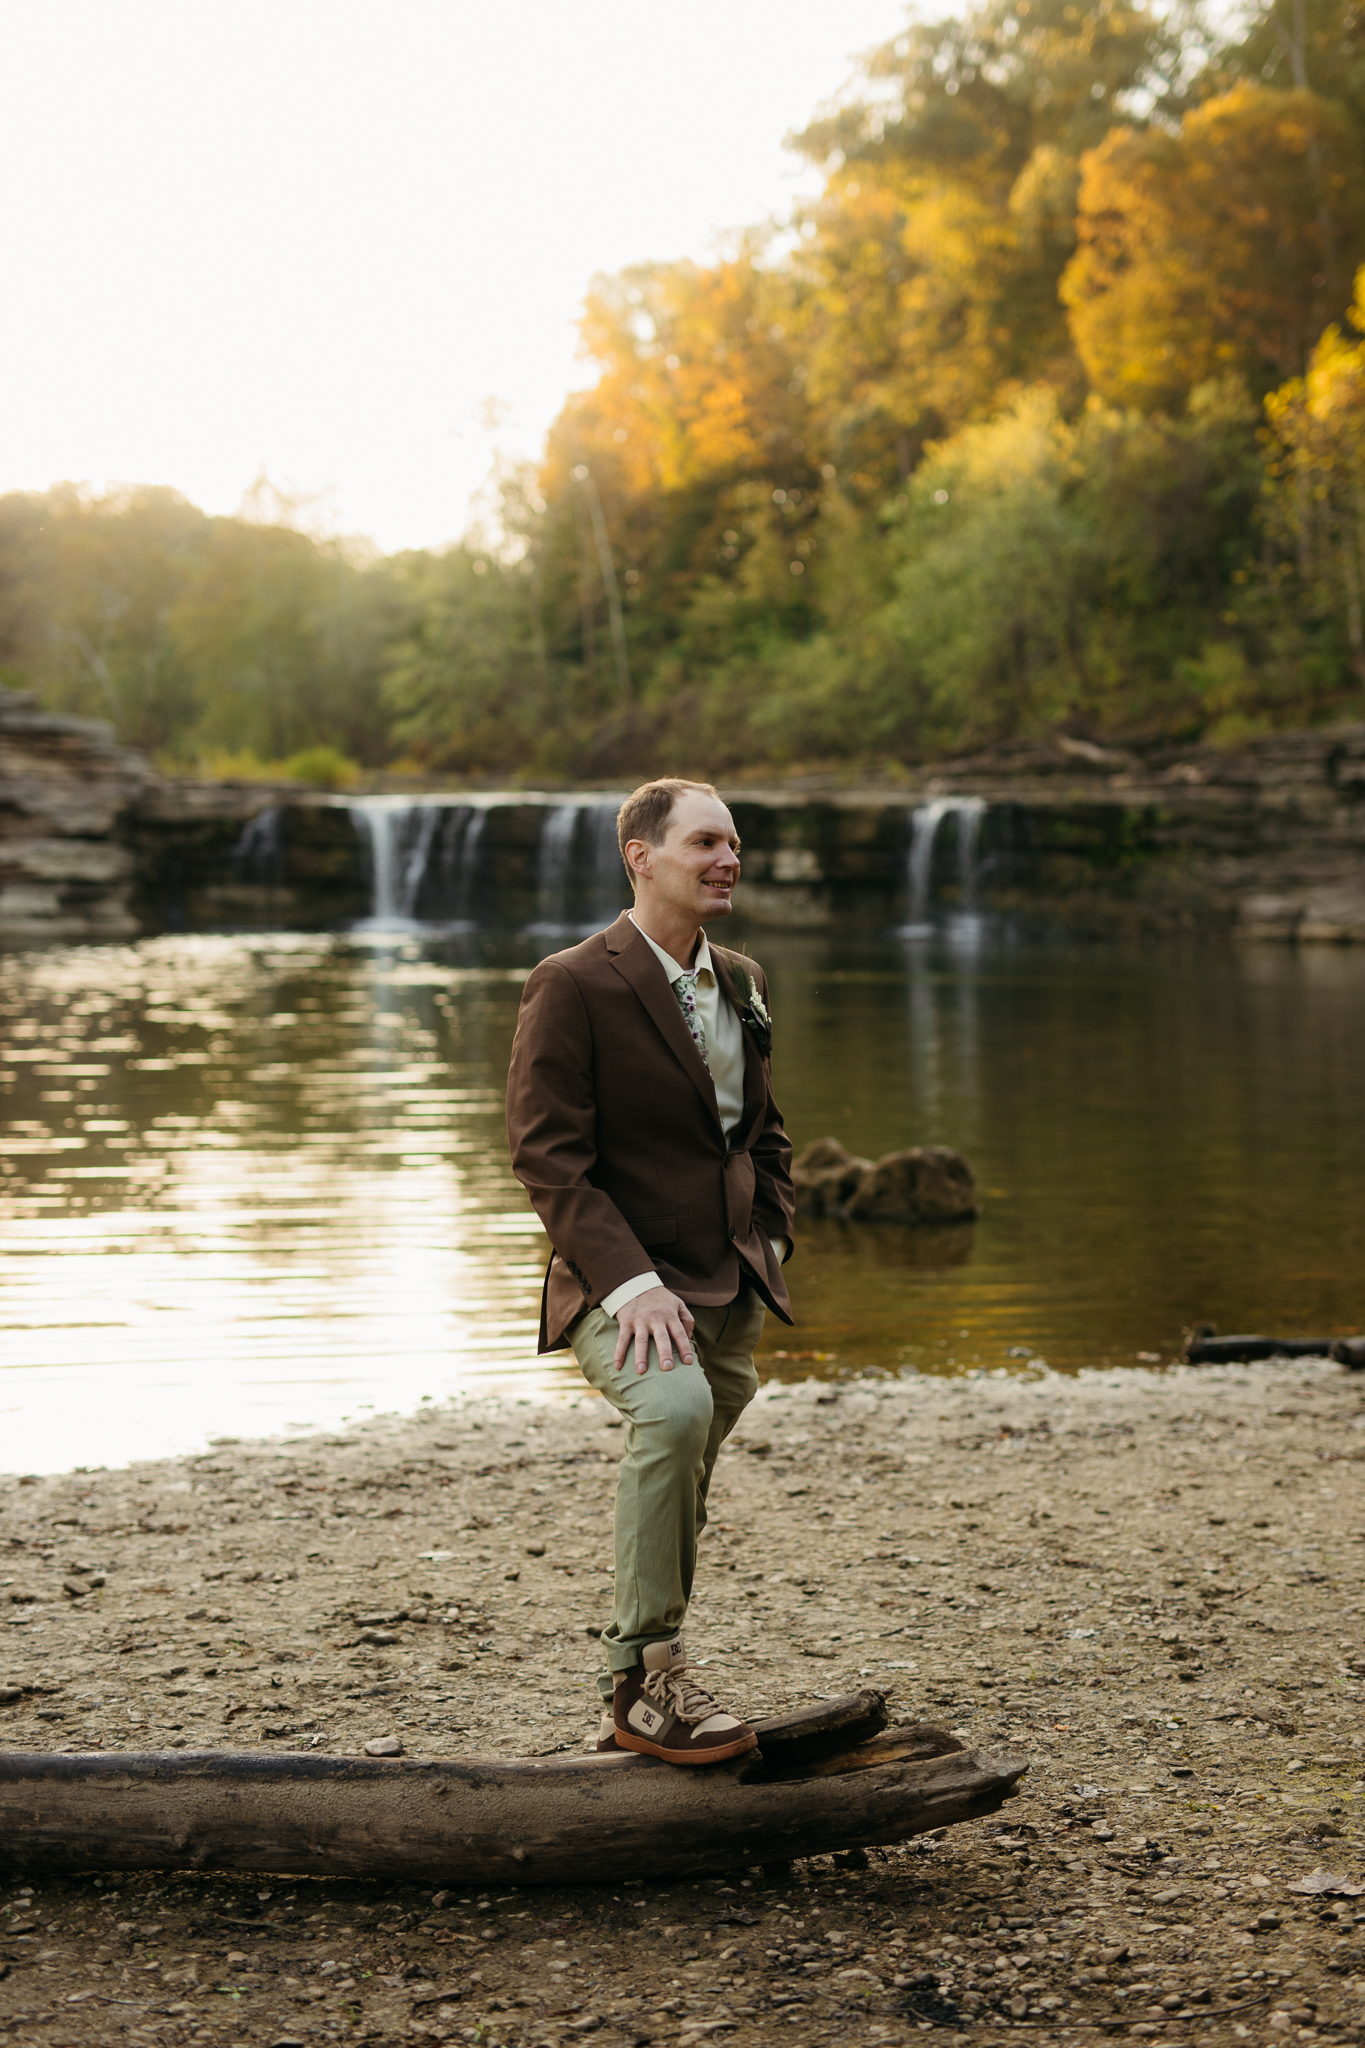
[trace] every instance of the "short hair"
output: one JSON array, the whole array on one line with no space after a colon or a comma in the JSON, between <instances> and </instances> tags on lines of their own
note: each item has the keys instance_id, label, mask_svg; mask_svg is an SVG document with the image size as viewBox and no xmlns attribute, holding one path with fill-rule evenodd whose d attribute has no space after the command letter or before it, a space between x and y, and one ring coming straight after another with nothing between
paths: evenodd
<instances>
[{"instance_id":1,"label":"short hair","mask_svg":"<svg viewBox=\"0 0 1365 2048\"><path fill-rule=\"evenodd\" d=\"M698 793L719 799L717 790L710 783L670 777L648 782L638 787L622 805L617 818L618 843L624 861L626 844L631 840L641 840L652 846L662 845L673 809L678 799L687 793Z\"/></svg>"}]
</instances>

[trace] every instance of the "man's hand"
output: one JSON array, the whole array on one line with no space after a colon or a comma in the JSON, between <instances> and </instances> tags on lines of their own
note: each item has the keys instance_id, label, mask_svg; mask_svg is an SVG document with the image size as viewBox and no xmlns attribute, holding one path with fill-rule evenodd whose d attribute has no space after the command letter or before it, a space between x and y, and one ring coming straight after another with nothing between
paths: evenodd
<instances>
[{"instance_id":1,"label":"man's hand","mask_svg":"<svg viewBox=\"0 0 1365 2048\"><path fill-rule=\"evenodd\" d=\"M672 1370L674 1348L683 1363L692 1363L693 1354L690 1341L695 1319L686 1304L667 1288L659 1285L636 1296L622 1305L618 1312L619 1331L613 1363L614 1370L619 1372L633 1347L637 1374L644 1374L648 1367L648 1353L651 1339L656 1346L662 1371Z\"/></svg>"}]
</instances>

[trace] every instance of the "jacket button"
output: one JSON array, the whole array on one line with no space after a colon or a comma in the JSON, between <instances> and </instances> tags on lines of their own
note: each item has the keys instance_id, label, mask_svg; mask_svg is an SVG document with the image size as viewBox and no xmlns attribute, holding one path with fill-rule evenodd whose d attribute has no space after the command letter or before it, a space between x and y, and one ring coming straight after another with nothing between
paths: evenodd
<instances>
[{"instance_id":1,"label":"jacket button","mask_svg":"<svg viewBox=\"0 0 1365 2048\"><path fill-rule=\"evenodd\" d=\"M732 1240L737 1240L738 1234L737 1230L733 1227L729 1230L729 1235Z\"/></svg>"}]
</instances>

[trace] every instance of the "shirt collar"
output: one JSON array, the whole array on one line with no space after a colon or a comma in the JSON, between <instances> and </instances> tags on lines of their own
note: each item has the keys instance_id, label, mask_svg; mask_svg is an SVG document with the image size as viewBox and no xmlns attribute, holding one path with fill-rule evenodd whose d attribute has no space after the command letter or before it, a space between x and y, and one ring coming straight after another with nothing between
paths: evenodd
<instances>
[{"instance_id":1,"label":"shirt collar","mask_svg":"<svg viewBox=\"0 0 1365 2048\"><path fill-rule=\"evenodd\" d=\"M684 974L696 974L698 986L705 986L715 982L716 978L707 939L703 929L692 970L685 968L677 962L637 924L632 912L628 912L629 919L663 965L671 984Z\"/></svg>"}]
</instances>

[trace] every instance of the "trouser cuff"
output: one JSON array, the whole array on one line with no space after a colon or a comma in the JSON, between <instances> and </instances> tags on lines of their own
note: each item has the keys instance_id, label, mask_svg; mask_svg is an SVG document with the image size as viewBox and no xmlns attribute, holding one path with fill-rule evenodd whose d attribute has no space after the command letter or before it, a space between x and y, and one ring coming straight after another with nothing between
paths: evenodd
<instances>
[{"instance_id":1,"label":"trouser cuff","mask_svg":"<svg viewBox=\"0 0 1365 2048\"><path fill-rule=\"evenodd\" d=\"M670 1628L628 1639L621 1639L604 1636L603 1641L609 1669L613 1674L632 1670L641 1662L643 1649L651 1643L672 1641L679 1633L681 1624Z\"/></svg>"}]
</instances>

